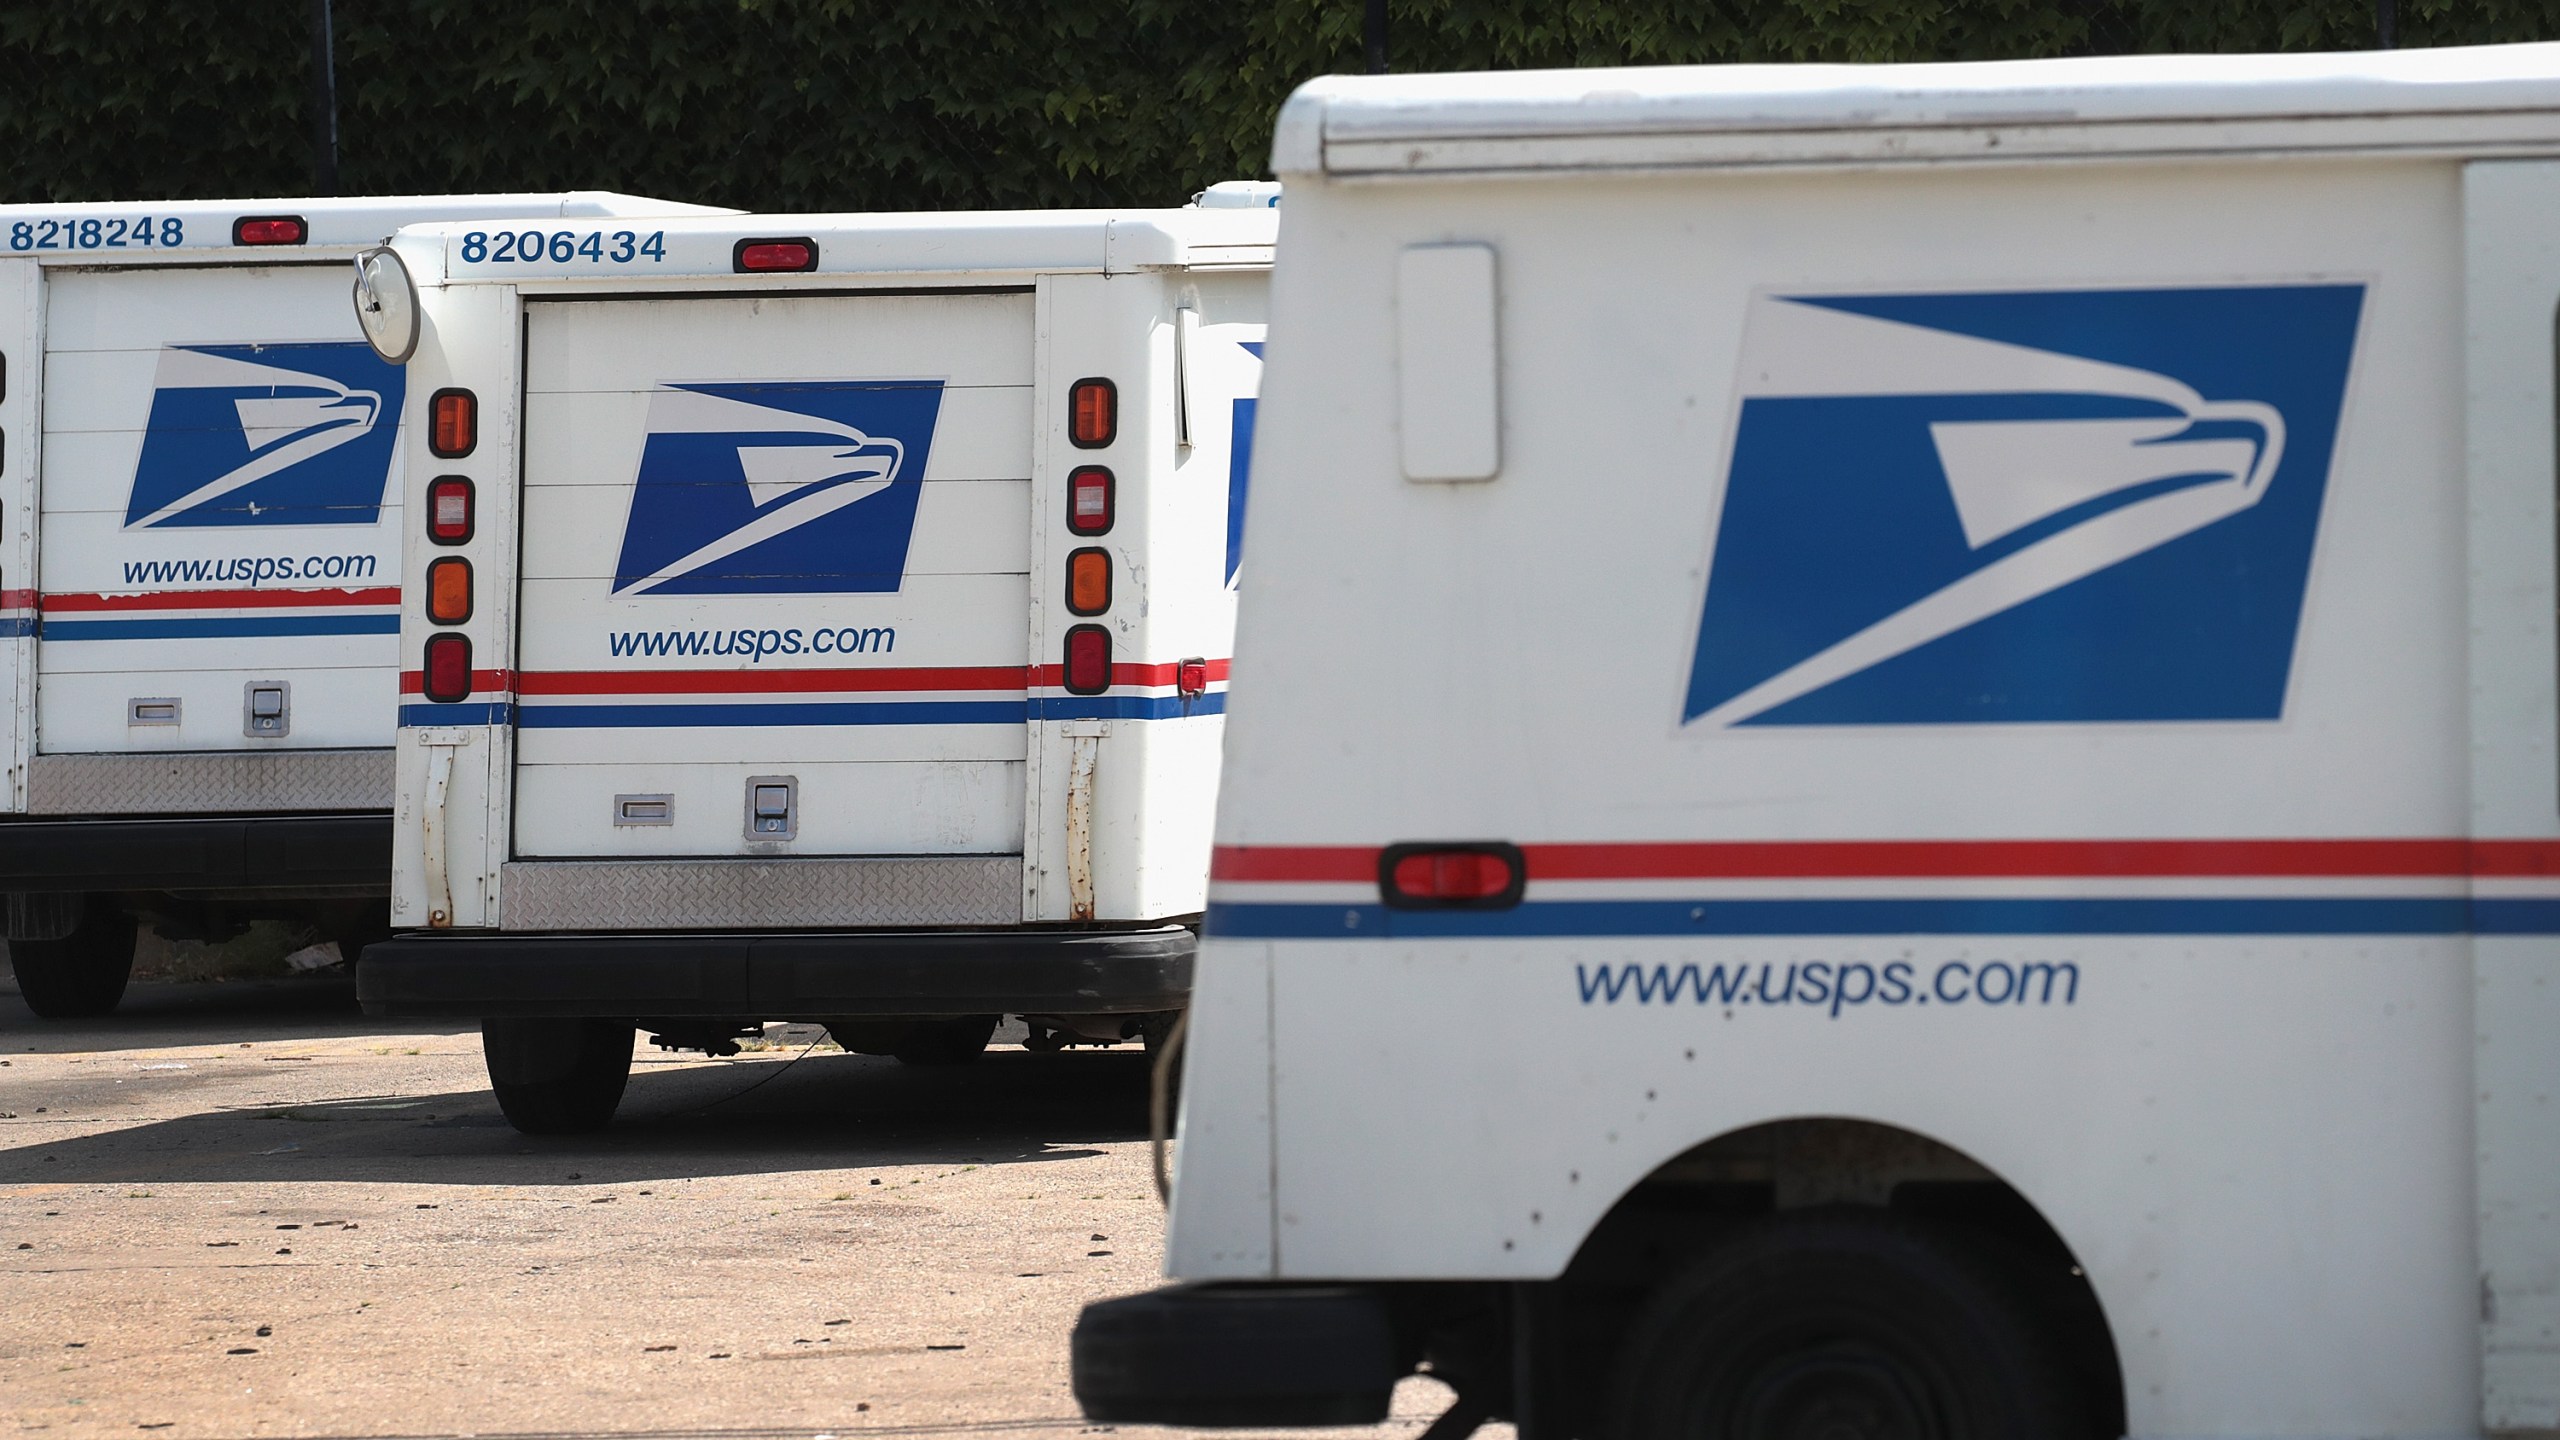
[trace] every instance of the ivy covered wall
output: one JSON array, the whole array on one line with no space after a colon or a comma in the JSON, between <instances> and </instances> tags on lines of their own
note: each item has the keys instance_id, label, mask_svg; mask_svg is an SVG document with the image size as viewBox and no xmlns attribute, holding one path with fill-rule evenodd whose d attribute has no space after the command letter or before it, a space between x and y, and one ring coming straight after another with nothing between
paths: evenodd
<instances>
[{"instance_id":1,"label":"ivy covered wall","mask_svg":"<svg viewBox=\"0 0 2560 1440\"><path fill-rule=\"evenodd\" d=\"M336 0L341 192L350 194L608 188L772 211L1176 203L1211 180L1262 174L1276 106L1304 78L1360 68L1362 1L1007 0ZM20 2L0 11L0 200L109 200L305 193L311 186L308 13L302 1L84 0L77 4ZM2372 0L1399 0L1392 0L1391 60L1401 70L1753 61L1968 59L2122 52L2366 48L2375 34ZM2400 43L2430 45L2560 37L2560 0L2399 0Z\"/></svg>"}]
</instances>

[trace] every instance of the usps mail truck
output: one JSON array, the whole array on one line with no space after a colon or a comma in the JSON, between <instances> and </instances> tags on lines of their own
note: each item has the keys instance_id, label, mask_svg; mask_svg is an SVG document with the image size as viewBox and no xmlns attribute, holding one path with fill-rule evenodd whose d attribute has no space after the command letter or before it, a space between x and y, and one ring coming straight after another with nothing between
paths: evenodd
<instances>
[{"instance_id":1,"label":"usps mail truck","mask_svg":"<svg viewBox=\"0 0 2560 1440\"><path fill-rule=\"evenodd\" d=\"M1529 1437L2427 1437L2560 1431L2560 648L2555 645L2555 315L2560 313L2560 46L2369 55L2156 58L1894 68L1670 69L1317 81L1281 112L1273 164L1287 185L1210 906L1194 998L1165 1290L1088 1309L1074 1359L1089 1417L1193 1425L1372 1421L1417 1365L1456 1387L1443 1437L1507 1416Z\"/></svg>"},{"instance_id":2,"label":"usps mail truck","mask_svg":"<svg viewBox=\"0 0 2560 1440\"><path fill-rule=\"evenodd\" d=\"M223 939L262 917L314 926L348 948L385 927L404 398L396 371L369 351L347 309L349 257L411 221L472 216L525 220L663 214L704 208L602 193L0 206L0 693L7 785L0 802L0 883L11 959L25 1003L47 1017L100 1014L117 1004L130 970L138 914L170 936Z\"/></svg>"},{"instance_id":3,"label":"usps mail truck","mask_svg":"<svg viewBox=\"0 0 2560 1440\"><path fill-rule=\"evenodd\" d=\"M725 1051L755 1021L825 1021L848 1047L923 1062L975 1058L1001 1015L1025 1016L1040 1043L1115 1042L1163 1032L1186 995L1206 867L1275 211L1242 186L1185 208L1147 211L725 218L671 222L638 248L598 245L601 225L413 227L371 262L367 306L423 420L407 443L425 497L407 526L392 939L360 962L359 991L374 1013L480 1019L495 1094L518 1128L558 1132L605 1124L625 1087L637 1026L665 1044Z\"/></svg>"}]
</instances>

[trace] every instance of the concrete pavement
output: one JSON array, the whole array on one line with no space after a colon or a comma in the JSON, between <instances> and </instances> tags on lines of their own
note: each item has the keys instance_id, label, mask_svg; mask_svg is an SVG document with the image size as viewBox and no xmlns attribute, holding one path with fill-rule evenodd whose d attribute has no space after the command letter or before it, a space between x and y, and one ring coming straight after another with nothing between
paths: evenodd
<instances>
[{"instance_id":1,"label":"concrete pavement","mask_svg":"<svg viewBox=\"0 0 2560 1440\"><path fill-rule=\"evenodd\" d=\"M753 1052L722 1061L643 1048L619 1120L600 1137L535 1141L507 1128L483 1086L476 1032L364 1019L343 975L284 982L138 986L114 1018L47 1024L0 992L0 1430L125 1436L782 1435L1086 1433L1067 1388L1067 1332L1083 1302L1156 1283L1163 1231L1145 1143L1146 1059L1134 1049L1039 1055L1006 1046L975 1065L937 1071L826 1050ZM1410 1435L1446 1398L1436 1384L1408 1380L1383 1435Z\"/></svg>"}]
</instances>

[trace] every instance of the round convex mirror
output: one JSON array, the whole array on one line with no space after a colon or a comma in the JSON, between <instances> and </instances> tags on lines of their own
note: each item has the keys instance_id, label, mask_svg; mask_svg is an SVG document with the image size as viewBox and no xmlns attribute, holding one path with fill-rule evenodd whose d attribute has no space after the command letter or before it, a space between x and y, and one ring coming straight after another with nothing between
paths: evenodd
<instances>
[{"instance_id":1,"label":"round convex mirror","mask_svg":"<svg viewBox=\"0 0 2560 1440\"><path fill-rule=\"evenodd\" d=\"M395 365L407 362L419 339L419 313L415 288L404 262L387 246L364 251L355 258L357 276L352 294L358 320L371 347L386 361Z\"/></svg>"}]
</instances>

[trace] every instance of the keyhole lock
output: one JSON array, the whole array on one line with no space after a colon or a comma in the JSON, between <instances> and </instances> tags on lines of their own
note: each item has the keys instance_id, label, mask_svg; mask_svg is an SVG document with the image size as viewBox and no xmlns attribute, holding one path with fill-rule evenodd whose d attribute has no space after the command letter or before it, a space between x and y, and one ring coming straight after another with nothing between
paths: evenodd
<instances>
[{"instance_id":1,"label":"keyhole lock","mask_svg":"<svg viewBox=\"0 0 2560 1440\"><path fill-rule=\"evenodd\" d=\"M787 841L796 838L798 814L795 776L759 776L749 778L746 785L747 815L746 835L750 840Z\"/></svg>"},{"instance_id":2,"label":"keyhole lock","mask_svg":"<svg viewBox=\"0 0 2560 1440\"><path fill-rule=\"evenodd\" d=\"M244 686L244 734L251 738L282 738L290 733L290 684L282 681L251 681Z\"/></svg>"}]
</instances>

